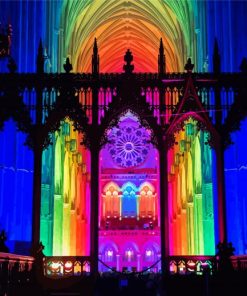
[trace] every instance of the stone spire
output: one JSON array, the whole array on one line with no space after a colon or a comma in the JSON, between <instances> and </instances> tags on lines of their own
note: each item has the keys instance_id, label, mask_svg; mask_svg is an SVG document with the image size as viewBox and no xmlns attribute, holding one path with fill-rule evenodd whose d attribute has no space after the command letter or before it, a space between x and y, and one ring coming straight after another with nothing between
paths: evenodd
<instances>
[{"instance_id":1,"label":"stone spire","mask_svg":"<svg viewBox=\"0 0 247 296\"><path fill-rule=\"evenodd\" d=\"M158 57L158 72L160 76L161 76L166 73L166 58L165 58L163 42L162 37L160 40L159 54Z\"/></svg>"}]
</instances>

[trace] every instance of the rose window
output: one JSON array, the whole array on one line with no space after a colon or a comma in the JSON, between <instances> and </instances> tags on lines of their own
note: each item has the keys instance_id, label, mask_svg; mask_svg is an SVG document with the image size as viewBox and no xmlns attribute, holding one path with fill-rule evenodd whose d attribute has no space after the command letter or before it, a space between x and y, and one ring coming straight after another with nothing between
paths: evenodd
<instances>
[{"instance_id":1,"label":"rose window","mask_svg":"<svg viewBox=\"0 0 247 296\"><path fill-rule=\"evenodd\" d=\"M141 164L145 161L149 151L150 147L149 141L150 137L149 133L145 128L141 127L127 126L128 127L115 128L110 132L109 137L108 135L110 144L108 144L108 149L111 156L115 163L120 166L124 167L128 167L137 166Z\"/></svg>"}]
</instances>

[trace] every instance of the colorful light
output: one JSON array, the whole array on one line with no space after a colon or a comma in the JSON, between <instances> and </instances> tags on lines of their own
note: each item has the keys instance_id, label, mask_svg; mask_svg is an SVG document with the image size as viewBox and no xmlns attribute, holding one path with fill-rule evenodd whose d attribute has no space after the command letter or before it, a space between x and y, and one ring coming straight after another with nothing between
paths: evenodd
<instances>
[{"instance_id":1,"label":"colorful light","mask_svg":"<svg viewBox=\"0 0 247 296\"><path fill-rule=\"evenodd\" d=\"M61 123L61 131L54 133L54 145L49 147L43 154L42 194L41 207L41 239L45 246L45 255L89 255L89 229L90 195L88 192L89 182L88 184L87 172L90 167L89 157L88 153L84 147L80 145L80 135L73 128L72 123L67 119Z\"/></svg>"},{"instance_id":2,"label":"colorful light","mask_svg":"<svg viewBox=\"0 0 247 296\"><path fill-rule=\"evenodd\" d=\"M100 185L101 197L99 203L101 213L99 219L100 230L99 235L99 248L103 261L109 262L108 258L104 258L104 246L110 246L115 250L117 262L112 261L110 265L121 272L125 267L130 269L135 267L137 270L141 270L145 264L141 262L142 258L151 265L160 252L160 238L159 229L160 217L158 205L159 201L158 172L156 171L158 158L157 153L150 141L150 132L148 128L141 127L137 117L129 111L126 114L120 117L118 126L114 127L108 134L110 141L101 151L100 160ZM125 144L130 142L137 146L134 152L134 157L124 151ZM116 151L118 148L121 161L117 162L112 151ZM142 160L141 162L134 161L141 156ZM126 164L126 160L130 160L132 164ZM155 230L152 234L149 230ZM149 252L146 250L155 250ZM122 164L122 157L124 161ZM119 139L121 140L120 146Z\"/></svg>"},{"instance_id":3,"label":"colorful light","mask_svg":"<svg viewBox=\"0 0 247 296\"><path fill-rule=\"evenodd\" d=\"M169 151L168 164L168 172L170 175L168 187L169 197L170 244L170 254L175 255L190 255L194 254L201 255L215 255L215 250L214 213L213 183L212 176L212 172L214 168L212 161L212 155L210 146L206 144L207 132L198 131L196 127L196 121L189 119L185 124L185 129L175 134L177 144ZM189 141L190 145L185 148L184 143Z\"/></svg>"}]
</instances>

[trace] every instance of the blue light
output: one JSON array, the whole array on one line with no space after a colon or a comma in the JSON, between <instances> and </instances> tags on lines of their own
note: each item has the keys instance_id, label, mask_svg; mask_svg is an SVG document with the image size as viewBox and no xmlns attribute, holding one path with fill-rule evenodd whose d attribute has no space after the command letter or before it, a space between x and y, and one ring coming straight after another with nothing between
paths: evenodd
<instances>
[{"instance_id":1,"label":"blue light","mask_svg":"<svg viewBox=\"0 0 247 296\"><path fill-rule=\"evenodd\" d=\"M246 136L247 134L247 118L241 124L241 130L232 134L232 140L234 141L234 145L232 145L226 150L225 155L225 173L226 195L226 206L228 237L228 241L232 242L236 250L235 254L247 254L247 193L246 189L247 171L247 156L246 152L247 140Z\"/></svg>"},{"instance_id":2,"label":"blue light","mask_svg":"<svg viewBox=\"0 0 247 296\"><path fill-rule=\"evenodd\" d=\"M33 152L23 145L26 139L26 134L16 131L16 124L11 120L5 123L4 130L0 132L0 215L0 230L5 230L7 235L7 244L11 252L19 254L28 254L31 246L32 220L32 216L33 166Z\"/></svg>"}]
</instances>

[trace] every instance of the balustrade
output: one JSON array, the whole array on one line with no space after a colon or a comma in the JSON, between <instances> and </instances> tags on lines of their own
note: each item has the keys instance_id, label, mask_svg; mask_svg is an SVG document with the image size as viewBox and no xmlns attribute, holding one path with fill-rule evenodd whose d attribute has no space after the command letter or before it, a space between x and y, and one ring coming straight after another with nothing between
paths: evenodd
<instances>
[{"instance_id":1,"label":"balustrade","mask_svg":"<svg viewBox=\"0 0 247 296\"><path fill-rule=\"evenodd\" d=\"M76 277L80 276L89 275L91 271L91 261L90 257L84 256L77 257L77 256L71 257L73 256L52 256L48 257L44 257L43 262L44 274L46 277L55 278L63 278L72 276L76 276Z\"/></svg>"},{"instance_id":2,"label":"balustrade","mask_svg":"<svg viewBox=\"0 0 247 296\"><path fill-rule=\"evenodd\" d=\"M0 252L0 295L4 295L5 292L8 291L9 287L12 287L18 285L26 285L32 282L34 278L33 277L33 272L34 258L30 256L25 256L7 253Z\"/></svg>"}]
</instances>

